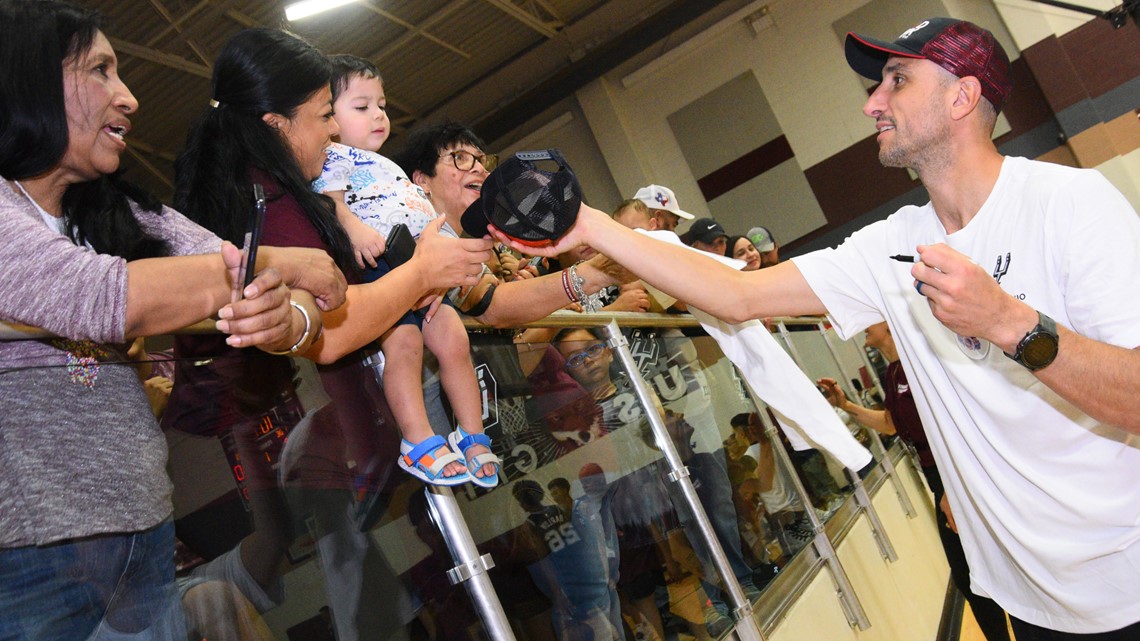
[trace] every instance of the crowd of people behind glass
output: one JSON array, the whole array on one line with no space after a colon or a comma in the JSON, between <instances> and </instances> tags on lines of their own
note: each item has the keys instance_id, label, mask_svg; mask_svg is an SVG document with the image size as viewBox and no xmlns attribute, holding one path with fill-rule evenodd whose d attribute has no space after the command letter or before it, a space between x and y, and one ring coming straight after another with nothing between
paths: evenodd
<instances>
[{"instance_id":1,"label":"crowd of people behind glass","mask_svg":"<svg viewBox=\"0 0 1140 641\"><path fill-rule=\"evenodd\" d=\"M515 343L503 332L473 335L476 369L485 392L487 429L503 462L502 487L456 492L481 552L491 552L496 565L489 575L520 639L664 639L680 633L701 639L717 637L732 625L730 605L686 502L680 497L626 373L613 364L612 350L595 330L563 330L547 344ZM452 586L444 575L454 564L442 535L430 517L421 483L394 471L380 424L329 422L329 404L310 366L293 360L291 375L278 376L274 393L257 395L269 403L243 413L179 423L184 411L175 397L164 418L176 484L176 520L190 585L183 602L201 630L232 628L244 620L220 617L219 612L242 612L251 623L278 607L316 610L327 602L316 594L284 595L284 572L312 573L316 562L338 638L365 638L384 629L437 639L482 638L485 633L462 585ZM707 338L689 339L675 330L628 330L631 350L657 397L673 443L687 468L738 581L751 601L813 534L804 511L834 509L841 488L826 465L793 469L808 488L823 488L802 500L774 453L762 422L724 361L705 364L697 358ZM215 387L210 392L216 408L236 407L250 400L239 387ZM216 479L203 484L203 449L227 458ZM359 398L337 412L376 416L376 399ZM191 497L205 485L216 487L217 497ZM736 398L713 398L713 384Z\"/></svg>"}]
</instances>

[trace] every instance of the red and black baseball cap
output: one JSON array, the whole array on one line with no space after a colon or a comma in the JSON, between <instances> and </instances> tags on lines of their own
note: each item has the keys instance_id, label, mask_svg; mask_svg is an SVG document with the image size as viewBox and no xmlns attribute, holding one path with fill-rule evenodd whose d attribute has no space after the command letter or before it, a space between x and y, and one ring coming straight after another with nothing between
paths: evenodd
<instances>
[{"instance_id":1,"label":"red and black baseball cap","mask_svg":"<svg viewBox=\"0 0 1140 641\"><path fill-rule=\"evenodd\" d=\"M518 152L504 159L484 181L480 197L462 215L461 224L467 235L481 237L486 234L488 223L512 239L533 247L551 245L574 225L582 200L581 187L574 173L557 149ZM544 170L535 163L552 160L558 167L555 171Z\"/></svg>"},{"instance_id":2,"label":"red and black baseball cap","mask_svg":"<svg viewBox=\"0 0 1140 641\"><path fill-rule=\"evenodd\" d=\"M932 17L904 31L891 43L848 32L845 45L846 59L853 70L871 80L882 81L882 71L888 57L895 56L930 60L958 77L973 76L979 80L983 95L999 112L1012 90L1010 63L1005 51L991 32L969 22L947 17Z\"/></svg>"}]
</instances>

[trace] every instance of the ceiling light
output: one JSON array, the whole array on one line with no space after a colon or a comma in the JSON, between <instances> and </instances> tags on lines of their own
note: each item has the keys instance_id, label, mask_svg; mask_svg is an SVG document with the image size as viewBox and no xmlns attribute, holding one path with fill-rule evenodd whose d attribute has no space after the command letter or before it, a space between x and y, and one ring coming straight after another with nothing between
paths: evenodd
<instances>
[{"instance_id":1,"label":"ceiling light","mask_svg":"<svg viewBox=\"0 0 1140 641\"><path fill-rule=\"evenodd\" d=\"M286 19L292 21L304 18L318 13L354 2L356 0L305 0L288 5L285 9Z\"/></svg>"}]
</instances>

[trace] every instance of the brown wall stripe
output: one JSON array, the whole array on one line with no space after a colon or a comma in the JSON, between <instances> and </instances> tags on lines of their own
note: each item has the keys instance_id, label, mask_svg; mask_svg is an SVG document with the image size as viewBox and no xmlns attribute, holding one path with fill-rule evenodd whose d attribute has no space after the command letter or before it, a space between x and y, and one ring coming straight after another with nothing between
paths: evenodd
<instances>
[{"instance_id":1,"label":"brown wall stripe","mask_svg":"<svg viewBox=\"0 0 1140 641\"><path fill-rule=\"evenodd\" d=\"M828 222L827 228L838 225L853 219L875 208L885 202L912 190L917 184L904 169L883 167L878 160L878 145L875 134L805 170L804 174Z\"/></svg>"},{"instance_id":2,"label":"brown wall stripe","mask_svg":"<svg viewBox=\"0 0 1140 641\"><path fill-rule=\"evenodd\" d=\"M1088 98L1097 98L1138 77L1140 68L1140 30L1129 25L1115 30L1106 20L1092 20L1058 38L1051 35L1021 52L1052 110L1057 113Z\"/></svg>"},{"instance_id":3,"label":"brown wall stripe","mask_svg":"<svg viewBox=\"0 0 1140 641\"><path fill-rule=\"evenodd\" d=\"M785 136L780 136L733 161L698 180L698 184L706 201L710 201L794 157L792 150Z\"/></svg>"},{"instance_id":4,"label":"brown wall stripe","mask_svg":"<svg viewBox=\"0 0 1140 641\"><path fill-rule=\"evenodd\" d=\"M1105 20L1093 20L1060 37L1060 42L1078 73L1081 81L1090 97L1097 98L1140 75L1140 29L1130 23L1119 29L1115 29Z\"/></svg>"},{"instance_id":5,"label":"brown wall stripe","mask_svg":"<svg viewBox=\"0 0 1140 641\"><path fill-rule=\"evenodd\" d=\"M1035 78L1025 57L1012 61L1011 66L1011 76L1013 83L1013 90L1003 109L1003 113L1010 125L1011 130L994 140L998 147L1053 120L1055 114L1050 110L1042 91Z\"/></svg>"},{"instance_id":6,"label":"brown wall stripe","mask_svg":"<svg viewBox=\"0 0 1140 641\"><path fill-rule=\"evenodd\" d=\"M1043 96L1052 112L1056 113L1089 97L1081 82L1079 72L1073 65L1059 39L1054 36L1050 36L1029 47L1022 52L1022 57L1027 63L1042 92Z\"/></svg>"}]
</instances>

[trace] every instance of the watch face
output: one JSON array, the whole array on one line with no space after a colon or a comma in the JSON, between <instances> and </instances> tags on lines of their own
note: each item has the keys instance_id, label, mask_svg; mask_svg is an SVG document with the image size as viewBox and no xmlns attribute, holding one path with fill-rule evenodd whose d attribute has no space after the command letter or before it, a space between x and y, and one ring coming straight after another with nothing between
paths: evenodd
<instances>
[{"instance_id":1,"label":"watch face","mask_svg":"<svg viewBox=\"0 0 1140 641\"><path fill-rule=\"evenodd\" d=\"M1031 367L1043 367L1051 362L1056 356L1058 348L1058 343L1057 338L1049 334L1043 333L1038 333L1025 343L1021 356L1024 363Z\"/></svg>"}]
</instances>

